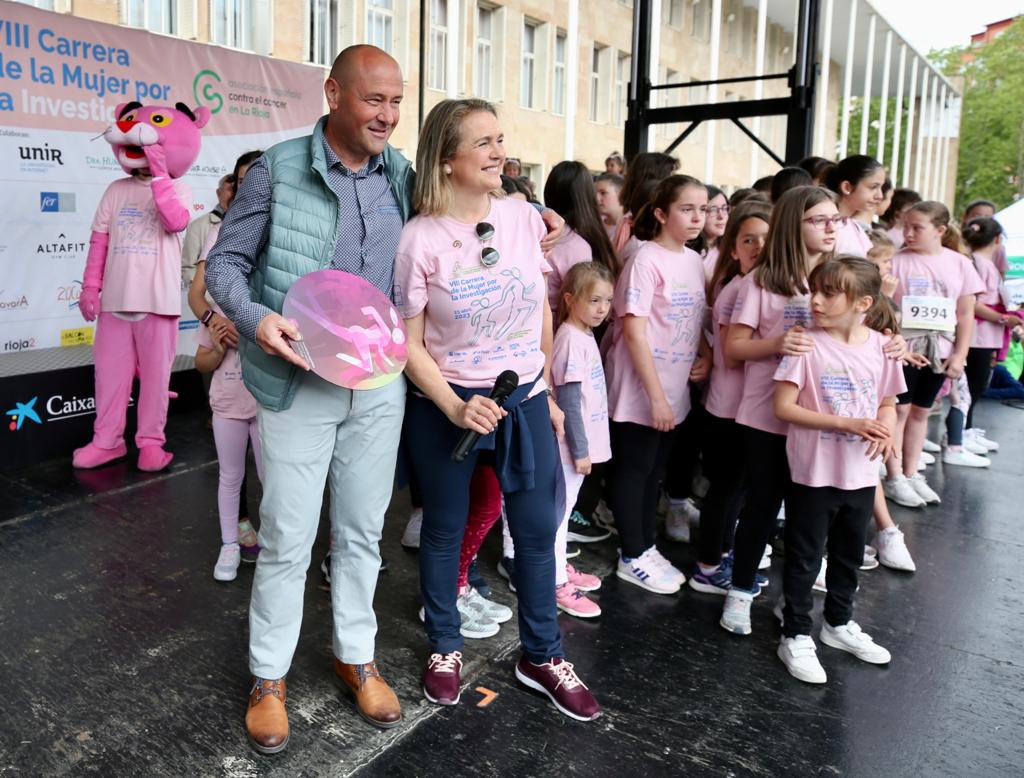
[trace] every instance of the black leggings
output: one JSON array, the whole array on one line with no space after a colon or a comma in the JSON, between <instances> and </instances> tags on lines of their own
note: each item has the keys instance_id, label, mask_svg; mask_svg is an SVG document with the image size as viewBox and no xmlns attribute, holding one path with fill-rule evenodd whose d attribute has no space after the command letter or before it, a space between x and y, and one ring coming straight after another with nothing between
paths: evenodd
<instances>
[{"instance_id":1,"label":"black leggings","mask_svg":"<svg viewBox=\"0 0 1024 778\"><path fill-rule=\"evenodd\" d=\"M701 451L701 442L705 435L707 413L701 402L702 388L692 382L690 386L691 406L690 411L678 427L676 436L667 466L665 478L665 491L671 499L681 500L691 496L692 485Z\"/></svg>"},{"instance_id":2,"label":"black leggings","mask_svg":"<svg viewBox=\"0 0 1024 778\"><path fill-rule=\"evenodd\" d=\"M640 424L611 421L610 426L612 457L609 478L610 505L620 537L622 557L635 558L656 544L656 513L659 485L663 477L676 431L662 432Z\"/></svg>"},{"instance_id":3,"label":"black leggings","mask_svg":"<svg viewBox=\"0 0 1024 778\"><path fill-rule=\"evenodd\" d=\"M786 452L786 436L766 432L740 424L743 443L743 455L746 468L747 491L736 529L732 586L747 591L753 591L756 571L764 550L772 535L779 510L792 482Z\"/></svg>"},{"instance_id":4,"label":"black leggings","mask_svg":"<svg viewBox=\"0 0 1024 778\"><path fill-rule=\"evenodd\" d=\"M608 468L608 463L594 463L590 473L584 478L573 509L588 519L592 517L605 491L605 479Z\"/></svg>"},{"instance_id":5,"label":"black leggings","mask_svg":"<svg viewBox=\"0 0 1024 778\"><path fill-rule=\"evenodd\" d=\"M709 479L710 485L701 507L698 552L698 562L708 566L720 565L722 552L728 548L743 499L745 483L745 469L743 461L742 428L732 419L721 418L707 412L704 423L703 460L704 475Z\"/></svg>"},{"instance_id":6,"label":"black leggings","mask_svg":"<svg viewBox=\"0 0 1024 778\"><path fill-rule=\"evenodd\" d=\"M971 401L966 419L966 427L969 429L973 428L973 412L978 400L980 400L989 383L992 372L992 361L995 354L995 349L987 348L973 348L969 349L965 367L965 372L971 397Z\"/></svg>"}]
</instances>

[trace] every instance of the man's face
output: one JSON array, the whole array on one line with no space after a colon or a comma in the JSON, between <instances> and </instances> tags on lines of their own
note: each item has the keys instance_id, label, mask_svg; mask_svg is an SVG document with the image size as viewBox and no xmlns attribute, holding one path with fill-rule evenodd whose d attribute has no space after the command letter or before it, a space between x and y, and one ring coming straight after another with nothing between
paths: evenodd
<instances>
[{"instance_id":1,"label":"man's face","mask_svg":"<svg viewBox=\"0 0 1024 778\"><path fill-rule=\"evenodd\" d=\"M392 59L382 52L366 56L363 68L354 68L343 85L329 77L324 86L330 111L328 120L331 137L353 161L362 161L371 156L382 153L399 120L404 88L400 69Z\"/></svg>"}]
</instances>

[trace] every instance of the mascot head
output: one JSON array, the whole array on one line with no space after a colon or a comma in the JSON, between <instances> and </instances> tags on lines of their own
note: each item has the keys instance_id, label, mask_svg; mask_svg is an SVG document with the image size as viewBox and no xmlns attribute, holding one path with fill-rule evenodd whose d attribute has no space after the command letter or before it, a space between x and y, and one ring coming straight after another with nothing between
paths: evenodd
<instances>
[{"instance_id":1,"label":"mascot head","mask_svg":"<svg viewBox=\"0 0 1024 778\"><path fill-rule=\"evenodd\" d=\"M160 106L143 106L139 101L119 104L114 110L118 120L103 133L104 139L111 144L119 164L128 174L149 167L142 147L158 144L164 148L169 175L173 178L179 178L187 173L198 156L201 145L200 129L205 126L211 117L209 109L202 107L192 110L182 103L177 103L174 107Z\"/></svg>"}]
</instances>

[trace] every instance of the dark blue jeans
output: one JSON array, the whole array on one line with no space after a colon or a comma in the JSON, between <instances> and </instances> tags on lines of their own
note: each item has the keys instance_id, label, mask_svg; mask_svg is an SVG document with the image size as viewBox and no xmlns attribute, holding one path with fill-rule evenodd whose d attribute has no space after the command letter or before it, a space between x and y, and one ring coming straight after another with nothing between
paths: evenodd
<instances>
[{"instance_id":1,"label":"dark blue jeans","mask_svg":"<svg viewBox=\"0 0 1024 778\"><path fill-rule=\"evenodd\" d=\"M1024 384L1014 378L1010 372L1003 366L997 364L994 369L989 386L983 393L982 397L1004 400L1013 399L1024 400Z\"/></svg>"},{"instance_id":2,"label":"dark blue jeans","mask_svg":"<svg viewBox=\"0 0 1024 778\"><path fill-rule=\"evenodd\" d=\"M450 454L464 431L455 427L431 400L410 394L405 421L411 445L409 450L422 492L424 511L419 554L421 592L424 606L426 629L432 652L445 653L460 650L463 644L456 601L460 547L469 509L471 476L481 453L476 449L461 463L453 463ZM526 659L539 664L563 655L555 601L554 539L560 518L555 507L556 469L560 467L545 394L540 394L520 404L534 448L534 484L533 489L504 493L505 508L516 551L516 581L520 637Z\"/></svg>"}]
</instances>

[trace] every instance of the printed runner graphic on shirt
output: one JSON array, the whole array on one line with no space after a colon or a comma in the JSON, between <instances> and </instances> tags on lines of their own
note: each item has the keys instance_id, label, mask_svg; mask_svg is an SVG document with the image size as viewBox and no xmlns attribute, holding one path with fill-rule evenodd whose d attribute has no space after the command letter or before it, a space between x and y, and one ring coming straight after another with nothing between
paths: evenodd
<instances>
[{"instance_id":1,"label":"printed runner graphic on shirt","mask_svg":"<svg viewBox=\"0 0 1024 778\"><path fill-rule=\"evenodd\" d=\"M704 298L703 293L694 293L687 284L678 282L673 285L671 293L671 312L668 316L669 320L673 322L673 337L670 345L675 346L683 342L692 349L696 349L701 331L700 326L694 326L690 323L696 315L699 309L703 310Z\"/></svg>"},{"instance_id":2,"label":"printed runner graphic on shirt","mask_svg":"<svg viewBox=\"0 0 1024 778\"><path fill-rule=\"evenodd\" d=\"M520 268L490 269L485 270L478 266L465 267L456 262L449 285L451 299L454 305L454 319L460 320L468 319L473 331L469 344L474 349L469 352L453 352L451 365L469 362L480 364L483 360L500 361L507 357L520 358L538 350L540 345L539 332L532 332L531 320L542 302L537 282L525 283Z\"/></svg>"},{"instance_id":3,"label":"printed runner graphic on shirt","mask_svg":"<svg viewBox=\"0 0 1024 778\"><path fill-rule=\"evenodd\" d=\"M841 365L826 365L819 380L822 401L830 407L835 416L850 418L875 418L878 405L877 391L873 380L869 379L854 380L847 368ZM835 439L853 442L862 440L860 435L849 433L821 431L820 436L822 440Z\"/></svg>"}]
</instances>

